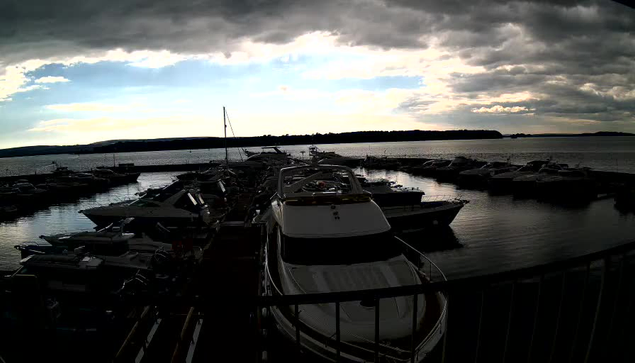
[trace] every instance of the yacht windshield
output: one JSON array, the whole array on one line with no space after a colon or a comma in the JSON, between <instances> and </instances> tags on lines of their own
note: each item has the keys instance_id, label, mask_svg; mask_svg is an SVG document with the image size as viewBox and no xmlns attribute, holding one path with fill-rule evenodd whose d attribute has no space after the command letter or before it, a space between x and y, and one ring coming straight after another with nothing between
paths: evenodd
<instances>
[{"instance_id":1,"label":"yacht windshield","mask_svg":"<svg viewBox=\"0 0 635 363\"><path fill-rule=\"evenodd\" d=\"M378 234L354 237L336 238L294 238L283 236L281 253L282 259L288 263L300 265L344 265L386 260L397 256L401 254L401 249L390 232Z\"/></svg>"}]
</instances>

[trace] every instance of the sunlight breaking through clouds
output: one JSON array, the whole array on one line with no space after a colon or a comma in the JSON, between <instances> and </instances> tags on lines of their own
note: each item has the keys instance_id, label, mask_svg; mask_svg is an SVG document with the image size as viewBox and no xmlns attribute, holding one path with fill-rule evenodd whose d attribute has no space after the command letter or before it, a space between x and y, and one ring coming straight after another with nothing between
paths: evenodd
<instances>
[{"instance_id":1,"label":"sunlight breaking through clouds","mask_svg":"<svg viewBox=\"0 0 635 363\"><path fill-rule=\"evenodd\" d=\"M278 0L256 5L251 2L201 2L188 0L176 7L161 2L146 10L138 1L115 1L109 4L79 2L65 9L44 1L38 13L26 8L14 9L21 36L0 38L0 103L12 103L13 113L3 119L28 118L22 131L41 128L37 118L66 119L79 112L93 121L108 113L133 124L153 107L165 113L167 105L173 105L168 114L204 117L211 101L215 108L229 98L242 107L259 107L253 114L263 113L270 119L286 117L301 119L316 108L328 115L355 114L347 127L362 127L358 120L382 116L401 121L384 123L386 129L398 127L497 128L504 132L522 131L519 122L502 123L504 115L521 117L535 129L575 124L590 131L603 129L635 131L635 40L630 29L635 29L635 11L614 3L591 0L550 3L537 1L476 2L393 2L362 0L346 3L327 1L308 3ZM144 93L151 100L146 107L129 107ZM16 95L37 90L28 106ZM10 22L1 22L0 34L15 34ZM291 133L309 129L297 123L280 132ZM111 121L127 136L126 122ZM117 10L117 21L113 21L105 7ZM405 79L418 79L417 87L405 86ZM92 123L70 122L68 130ZM248 120L250 133L258 129L256 121ZM383 83L382 79L399 79L401 83ZM222 92L210 93L215 86L224 88ZM55 94L61 87L72 92ZM87 66L83 73L73 70ZM66 31L72 22L73 32Z\"/></svg>"}]
</instances>

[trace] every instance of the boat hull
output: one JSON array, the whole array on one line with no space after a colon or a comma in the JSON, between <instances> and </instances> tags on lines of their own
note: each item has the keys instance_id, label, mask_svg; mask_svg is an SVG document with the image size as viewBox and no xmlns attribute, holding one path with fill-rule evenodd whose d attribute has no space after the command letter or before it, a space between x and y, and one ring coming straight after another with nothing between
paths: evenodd
<instances>
[{"instance_id":1,"label":"boat hull","mask_svg":"<svg viewBox=\"0 0 635 363\"><path fill-rule=\"evenodd\" d=\"M407 232L419 231L424 229L448 226L451 224L465 204L463 201L442 201L440 202L424 202L420 205L382 208L383 212L394 231Z\"/></svg>"},{"instance_id":2,"label":"boat hull","mask_svg":"<svg viewBox=\"0 0 635 363\"><path fill-rule=\"evenodd\" d=\"M374 345L370 342L362 344L352 344L341 340L338 358L335 336L328 336L322 335L303 324L300 318L299 327L300 342L304 351L328 361L351 362L368 362L374 360ZM425 314L430 314L430 310L434 307L439 315L437 322L418 343L415 349L415 362L422 362L426 357L439 342L446 330L447 324L446 298L440 293L433 293L424 295L428 306ZM285 340L293 344L297 343L296 321L292 307L282 306L271 306L270 315L277 330ZM379 355L394 362L410 362L410 352L403 352L398 356L386 355L385 351L386 347L382 344ZM270 295L274 294L272 286L272 276L266 272L265 277L265 291ZM410 350L411 337L402 338L402 343L406 343L401 349Z\"/></svg>"},{"instance_id":3,"label":"boat hull","mask_svg":"<svg viewBox=\"0 0 635 363\"><path fill-rule=\"evenodd\" d=\"M268 315L277 329L285 340L296 346L298 333L303 351L328 361L351 362L366 362L373 361L375 356L374 343L369 341L346 341L343 332L339 347L339 359L336 338L334 334L326 335L306 324L302 318L303 307L299 305L300 319L296 319L294 306L270 306ZM428 293L419 297L419 303L423 303L425 307L424 313L420 315L418 329L415 333L416 345L414 349L415 362L421 362L433 349L439 342L446 330L447 322L447 302L442 293ZM410 362L412 335L393 339L381 338L380 350L379 354L389 361L400 362ZM269 242L265 250L265 261L264 292L270 296L278 296L282 293L275 287L280 285L279 276L277 271L276 254L275 249L271 251ZM429 283L427 276L412 266L421 281ZM342 331L346 331L348 325L340 321ZM345 302L340 307L342 311L341 316L345 316L347 312L343 309ZM374 329L374 325L370 324L369 329ZM380 335L382 333L380 322Z\"/></svg>"},{"instance_id":4,"label":"boat hull","mask_svg":"<svg viewBox=\"0 0 635 363\"><path fill-rule=\"evenodd\" d=\"M153 226L160 222L163 226L177 227L178 226L190 226L198 224L204 225L204 223L197 219L169 217L155 217L134 216L134 225L148 225ZM119 222L123 219L131 216L113 215L108 215L92 213L84 211L83 214L99 227L105 227L111 224Z\"/></svg>"}]
</instances>

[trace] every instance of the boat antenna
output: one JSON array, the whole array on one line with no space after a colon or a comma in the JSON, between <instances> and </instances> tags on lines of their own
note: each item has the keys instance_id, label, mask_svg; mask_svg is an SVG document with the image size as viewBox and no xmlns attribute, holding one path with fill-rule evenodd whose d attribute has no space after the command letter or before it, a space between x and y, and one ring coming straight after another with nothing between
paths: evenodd
<instances>
[{"instance_id":1,"label":"boat antenna","mask_svg":"<svg viewBox=\"0 0 635 363\"><path fill-rule=\"evenodd\" d=\"M225 157L225 161L227 168L228 166L228 157L227 138L227 128L226 113L225 106L223 106L223 110L224 130L224 137Z\"/></svg>"}]
</instances>

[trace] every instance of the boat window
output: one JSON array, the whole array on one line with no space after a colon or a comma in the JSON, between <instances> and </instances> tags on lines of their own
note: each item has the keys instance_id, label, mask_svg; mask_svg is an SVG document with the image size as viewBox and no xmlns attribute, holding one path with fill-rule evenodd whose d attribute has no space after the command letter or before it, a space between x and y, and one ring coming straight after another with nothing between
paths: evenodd
<instances>
[{"instance_id":1,"label":"boat window","mask_svg":"<svg viewBox=\"0 0 635 363\"><path fill-rule=\"evenodd\" d=\"M401 254L401 248L389 231L388 232L379 234L353 237L337 238L292 238L287 236L283 236L282 241L281 256L283 260L291 264L306 265L331 265L352 264L386 260L397 256Z\"/></svg>"}]
</instances>

